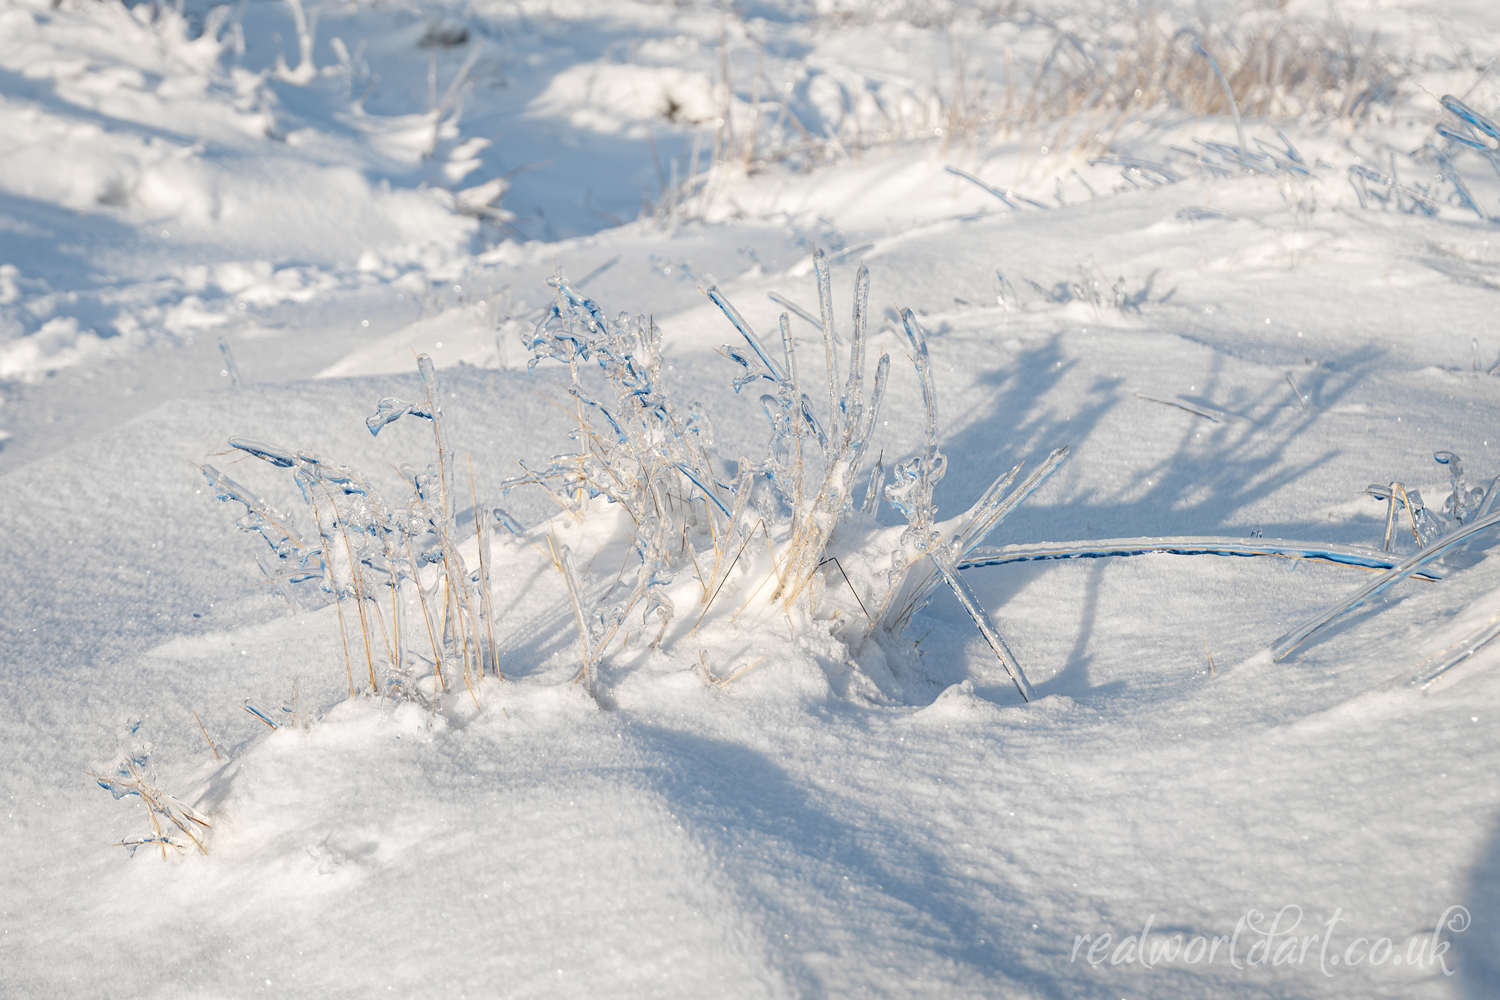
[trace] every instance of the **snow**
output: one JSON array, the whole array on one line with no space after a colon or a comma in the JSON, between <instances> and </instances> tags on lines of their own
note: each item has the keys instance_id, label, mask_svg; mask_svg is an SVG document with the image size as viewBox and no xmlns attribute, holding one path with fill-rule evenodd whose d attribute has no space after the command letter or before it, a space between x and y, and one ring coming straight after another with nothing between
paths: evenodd
<instances>
[{"instance_id":1,"label":"snow","mask_svg":"<svg viewBox=\"0 0 1500 1000\"><path fill-rule=\"evenodd\" d=\"M927 332L947 474L935 489L941 518L964 512L1001 472L1069 445L1067 461L988 539L991 545L1188 536L1256 536L1381 549L1389 509L1362 491L1400 481L1439 515L1451 484L1434 451L1459 452L1472 487L1500 474L1494 322L1500 242L1419 150L1437 135L1445 92L1495 118L1500 91L1486 73L1500 30L1489 4L1346 3L1339 16L1400 66L1399 95L1361 120L1245 117L1246 134L1281 152L1279 129L1310 168L1236 173L1204 143L1237 143L1228 115L1166 114L1112 136L1112 152L1174 170L1174 184L1080 153L1042 154L1043 131L952 135L960 68L974 103L1003 96L1008 64L1036 68L1062 26L1090 44L1127 24L1110 5L1070 4L1031 18L958 3L335 3L208 6L2 0L0 15L0 724L10 862L0 876L0 993L6 996L1491 997L1500 983L1499 651L1487 646L1425 687L1409 678L1495 619L1500 574L1485 540L1440 562L1440 580L1402 582L1276 662L1276 638L1372 579L1360 569L1285 559L1168 554L1008 564L963 573L1035 688L1028 704L947 588L901 632L855 638L903 522L892 510L846 527L840 564L793 610L761 598L781 535L744 547L709 604L692 572L668 588L677 611L658 650L637 614L583 685L579 633L557 551L595 599L630 560L631 519L598 499L573 518L539 487L500 484L574 446L564 365L528 367L525 347L564 273L609 315L644 313L664 335L664 385L680 409L701 400L724 457L766 454L759 389L728 391L738 368L715 351L739 337L702 290L716 284L768 344L777 341L778 295L816 314L813 246L827 250L841 330L861 262L871 273L870 360L891 353L891 382L869 452L890 468L925 448L923 399L898 310L909 306ZM350 696L365 654L345 658L337 607L292 613L255 568L256 547L195 466L210 464L309 523L289 473L225 449L236 435L344 462L396 497L399 465L432 459L432 424L408 416L373 437L363 423L383 397L422 400L416 353L437 363L444 434L482 505L499 501L524 530L490 536L500 678L458 676L441 699ZM125 758L202 820L205 851L113 846L152 831L142 802L98 788ZM1359 188L1352 166L1430 186L1432 214ZM1480 149L1452 161L1477 200L1495 214L1500 178ZM799 365L822 379L822 333L793 314ZM1293 1L1284 16L1319 25L1324 5ZM1231 4L1163 18L1230 18ZM1396 556L1417 551L1398 523Z\"/></svg>"}]
</instances>

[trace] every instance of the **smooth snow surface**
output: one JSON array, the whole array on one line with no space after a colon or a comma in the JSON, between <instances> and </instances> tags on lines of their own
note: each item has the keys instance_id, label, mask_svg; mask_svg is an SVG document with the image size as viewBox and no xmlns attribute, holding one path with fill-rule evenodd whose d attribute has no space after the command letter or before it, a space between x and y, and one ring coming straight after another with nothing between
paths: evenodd
<instances>
[{"instance_id":1,"label":"smooth snow surface","mask_svg":"<svg viewBox=\"0 0 1500 1000\"><path fill-rule=\"evenodd\" d=\"M1002 471L1070 445L1068 460L990 539L990 545L1157 536L1264 536L1380 549L1389 509L1363 490L1403 482L1442 524L1450 471L1432 453L1458 452L1471 488L1500 475L1500 233L1422 159L1449 92L1496 119L1500 15L1487 3L1349 2L1339 24L1404 67L1398 93L1361 120L1245 118L1245 133L1275 151L1292 142L1308 171L1237 174L1203 149L1237 141L1230 117L1162 114L1109 138L1113 155L1169 165L1174 179L1043 146L1062 124L949 142L939 133L960 66L1002 94L1009 60L1035 68L1061 28L1091 39L1123 9L1091 2L1002 18L1008 4L770 0L732 4L584 1L200 4L0 0L0 729L9 856L0 875L0 997L665 997L1494 998L1500 988L1500 643L1421 687L1408 678L1500 612L1492 538L1445 559L1437 582L1403 582L1276 663L1273 640L1370 579L1363 570L1287 560L1157 554L976 568L964 574L1036 688L1028 705L947 589L900 634L850 640L867 566L820 578L821 618L759 600L771 557L748 550L705 615L696 578L677 578L677 616L659 649L640 625L604 657L594 698L578 683L579 635L549 539L609 585L631 525L600 501L576 522L534 485L503 497L523 533L493 535L493 589L502 675L458 684L438 704L353 696L334 606L293 614L255 568L255 546L194 465L213 463L285 511L302 509L289 475L226 448L235 434L347 462L393 492L399 465L430 459L430 426L408 418L373 438L363 423L382 397L421 398L415 354L437 362L446 432L478 495L576 445L561 365L528 366L524 345L565 273L610 315L644 313L663 331L672 399L703 402L724 456L765 456L760 389L730 392L732 327L701 291L715 282L766 340L775 340L780 296L816 314L812 248L827 251L842 325L861 261L871 271L871 355L892 354L891 382L871 448L889 468L925 448L922 398L897 310L911 307L928 333L947 474L936 491L944 515L963 512ZM138 798L111 799L85 772L110 773L126 759L202 819L205 854L112 846L152 832ZM1452 162L1486 213L1500 218L1500 176L1485 150L1465 149ZM1377 169L1432 196L1375 199L1349 168ZM822 378L822 333L792 314L799 359ZM1164 11L1181 24L1236 16L1232 4ZM726 117L736 138L726 165L707 171ZM1325 5L1293 0L1285 16L1323 24ZM908 132L848 149L898 118ZM1393 548L1416 552L1410 527L1396 521Z\"/></svg>"}]
</instances>

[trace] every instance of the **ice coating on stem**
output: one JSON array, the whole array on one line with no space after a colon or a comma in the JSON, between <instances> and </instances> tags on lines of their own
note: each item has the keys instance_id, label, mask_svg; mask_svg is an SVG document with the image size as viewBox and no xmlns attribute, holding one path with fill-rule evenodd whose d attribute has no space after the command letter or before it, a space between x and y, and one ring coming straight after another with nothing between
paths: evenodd
<instances>
[{"instance_id":1,"label":"ice coating on stem","mask_svg":"<svg viewBox=\"0 0 1500 1000\"><path fill-rule=\"evenodd\" d=\"M292 468L298 464L298 458L291 453L264 443L240 437L231 437L229 441L230 446L282 468Z\"/></svg>"},{"instance_id":2,"label":"ice coating on stem","mask_svg":"<svg viewBox=\"0 0 1500 1000\"><path fill-rule=\"evenodd\" d=\"M441 403L441 391L434 363L428 354L418 354L418 366L426 392L425 414L432 422L437 460L438 481L440 486L439 507L446 526L456 511L452 499L454 491L454 455L447 447L443 430Z\"/></svg>"},{"instance_id":3,"label":"ice coating on stem","mask_svg":"<svg viewBox=\"0 0 1500 1000\"><path fill-rule=\"evenodd\" d=\"M218 346L224 359L225 367L224 372L229 378L233 387L240 387L243 383L239 370L228 343L225 339L219 338Z\"/></svg>"},{"instance_id":4,"label":"ice coating on stem","mask_svg":"<svg viewBox=\"0 0 1500 1000\"><path fill-rule=\"evenodd\" d=\"M935 505L932 499L934 486L943 478L946 468L946 458L936 447L937 403L925 333L909 308L901 313L905 331L912 349L912 359L921 387L926 417L926 447L924 453L896 466L893 473L893 482L885 488L885 499L906 518L909 526L906 536L923 550L928 546L935 517Z\"/></svg>"},{"instance_id":5,"label":"ice coating on stem","mask_svg":"<svg viewBox=\"0 0 1500 1000\"><path fill-rule=\"evenodd\" d=\"M782 376L749 325L734 306L727 301L715 284L707 290L706 294L725 314L740 333L765 367L765 373L757 373L757 377L765 377L774 381L779 380Z\"/></svg>"},{"instance_id":6,"label":"ice coating on stem","mask_svg":"<svg viewBox=\"0 0 1500 1000\"><path fill-rule=\"evenodd\" d=\"M376 413L367 418L365 422L372 436L377 436L383 428L406 414L429 420L433 419L433 414L418 404L406 402L395 397L383 397L377 404Z\"/></svg>"},{"instance_id":7,"label":"ice coating on stem","mask_svg":"<svg viewBox=\"0 0 1500 1000\"><path fill-rule=\"evenodd\" d=\"M934 553L932 558L935 566L973 621L1004 667L1024 701L1029 703L1034 696L1029 683L1019 664L975 595L958 573L950 557L945 553Z\"/></svg>"},{"instance_id":8,"label":"ice coating on stem","mask_svg":"<svg viewBox=\"0 0 1500 1000\"><path fill-rule=\"evenodd\" d=\"M1372 484L1364 491L1376 500L1387 503L1387 522L1385 531L1384 548L1388 552L1402 538L1410 534L1419 547L1429 545L1442 535L1444 528L1427 508L1420 491L1408 488L1402 482L1393 482L1386 486Z\"/></svg>"},{"instance_id":9,"label":"ice coating on stem","mask_svg":"<svg viewBox=\"0 0 1500 1000\"><path fill-rule=\"evenodd\" d=\"M831 280L827 258L822 249L818 247L814 254L814 266L818 287L820 311L824 336L829 394L829 414L827 428L829 439L838 438L838 401L837 384L838 380L837 361L835 352L836 332L832 300Z\"/></svg>"},{"instance_id":10,"label":"ice coating on stem","mask_svg":"<svg viewBox=\"0 0 1500 1000\"><path fill-rule=\"evenodd\" d=\"M1256 538L1249 539L1220 536L1167 536L1152 538L1126 538L1057 543L1045 542L973 549L957 563L957 569L963 570L1033 561L1126 557L1154 553L1181 555L1210 555L1240 557L1276 557L1313 561L1374 571L1389 570L1399 563L1386 553L1362 547ZM1419 579L1433 581L1442 578L1428 569L1412 574Z\"/></svg>"},{"instance_id":11,"label":"ice coating on stem","mask_svg":"<svg viewBox=\"0 0 1500 1000\"><path fill-rule=\"evenodd\" d=\"M211 828L211 824L191 807L176 797L164 792L158 785L155 775L148 770L148 754L143 750L133 750L120 755L108 774L89 772L90 777L117 800L130 796L136 797L145 808L152 834L126 838L119 844L133 851L140 846L157 845L165 859L168 846L183 854L190 844L203 854L208 853L202 837L203 831Z\"/></svg>"},{"instance_id":12,"label":"ice coating on stem","mask_svg":"<svg viewBox=\"0 0 1500 1000\"><path fill-rule=\"evenodd\" d=\"M275 510L263 498L209 464L200 468L220 502L233 502L242 506L244 512L236 524L240 530L259 535L269 549L257 551L256 562L263 575L288 602L294 611L317 607L327 603L316 586L307 586L310 582L321 580L325 574L322 546L305 544L295 530L291 517Z\"/></svg>"},{"instance_id":13,"label":"ice coating on stem","mask_svg":"<svg viewBox=\"0 0 1500 1000\"><path fill-rule=\"evenodd\" d=\"M865 363L864 355L866 336L870 279L867 267L862 263L857 272L853 308L853 335L851 339L849 375L843 392L837 404L844 427L844 446L848 446L860 423L862 399L862 385Z\"/></svg>"},{"instance_id":14,"label":"ice coating on stem","mask_svg":"<svg viewBox=\"0 0 1500 1000\"><path fill-rule=\"evenodd\" d=\"M1448 467L1452 491L1446 499L1444 505L1444 513L1460 524L1481 508L1487 496L1486 490L1476 487L1470 489L1466 487L1461 457L1449 451L1439 451L1434 454L1434 460Z\"/></svg>"},{"instance_id":15,"label":"ice coating on stem","mask_svg":"<svg viewBox=\"0 0 1500 1000\"><path fill-rule=\"evenodd\" d=\"M1308 641L1339 617L1402 580L1412 575L1478 533L1500 524L1500 511L1472 521L1458 530L1425 547L1349 597L1310 618L1278 639L1272 646L1273 659L1280 660Z\"/></svg>"}]
</instances>

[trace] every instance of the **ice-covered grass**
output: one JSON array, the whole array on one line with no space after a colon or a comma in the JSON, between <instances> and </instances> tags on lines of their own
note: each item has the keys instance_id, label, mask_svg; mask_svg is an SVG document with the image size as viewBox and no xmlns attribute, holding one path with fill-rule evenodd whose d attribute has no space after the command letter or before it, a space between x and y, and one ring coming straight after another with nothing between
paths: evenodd
<instances>
[{"instance_id":1,"label":"ice-covered grass","mask_svg":"<svg viewBox=\"0 0 1500 1000\"><path fill-rule=\"evenodd\" d=\"M0 883L0 991L9 995L1063 996L1492 998L1496 981L1496 569L1482 490L1495 474L1493 152L1495 15L1484 2L1327 6L1295 0L1272 12L1211 0L1188 15L1098 4L536 2L248 5L217 25L218 55L194 63L212 8L11 3L0 39L0 364L0 587L9 862ZM650 380L687 440L717 445L672 461L596 362L651 354L664 362ZM1069 457L972 552L956 522L1006 472L1012 498L1061 442ZM640 526L597 485L640 507L662 493L676 544L611 638L613 615L641 589ZM852 488L828 470L845 443L842 396L870 408L880 354L892 363ZM539 322L599 346L577 367L558 359L518 371ZM1031 685L1028 705L932 556L944 555ZM863 264L869 276L863 392L849 395L851 309ZM1153 52L1183 102L1137 103L1128 72ZM1279 966L1262 930L1302 917L1295 935L1330 935ZM1353 609L1349 594L1447 541L1451 549ZM1267 648L1321 608L1343 609L1280 662ZM214 466L248 538L192 464L248 431ZM770 600L802 524L801 595ZM839 341L829 352L817 279L825 266ZM1104 148L1079 145L1115 108L1125 120ZM734 306L750 341L699 288Z\"/></svg>"},{"instance_id":2,"label":"ice-covered grass","mask_svg":"<svg viewBox=\"0 0 1500 1000\"><path fill-rule=\"evenodd\" d=\"M824 355L799 362L788 314L780 316L781 348L777 361L717 286L705 291L744 341L720 352L743 370L732 381L734 393L772 383L757 405L769 424L764 455L724 461L702 403L676 400L654 321L622 314L613 321L562 276L551 280L557 300L526 342L532 366L549 359L567 365L576 450L501 483L501 491L540 485L561 513L527 532L501 506L479 501L470 459L468 496L458 487L459 459L445 439L441 389L431 357L418 358L426 397L416 404L387 396L366 423L373 435L405 416L431 422L434 456L423 470L400 467L409 495L400 505L386 500L365 474L315 455L236 436L232 447L290 472L315 526L302 534L290 517L211 464L202 469L218 497L241 510L240 526L266 543L257 549L261 570L294 610L334 604L349 689L416 699L436 711L461 680L476 708L475 683L487 675L502 678L501 652L521 639L504 628L511 609L494 604L492 533L520 536L559 573L578 636L579 662L573 681L609 704L634 633L638 650L663 650L720 687L811 634L838 641L856 663L868 643L892 649L940 582L952 589L1026 701L1032 694L1024 672L958 568L1061 463L1068 449L1059 448L1017 486L1020 464L998 477L965 514L940 522L933 493L948 464L938 445L937 399L925 331L909 309L900 314L921 395L925 449L890 472L868 454L891 378L891 355L882 353L867 384L870 275L862 266L856 276L847 363L841 373L829 266L821 250L814 255ZM758 659L734 669L709 667L707 657L743 615L745 628L770 643ZM875 689L899 702L901 684L877 653ZM505 576L515 578L532 555L514 543L503 550ZM905 527L883 525L885 504L905 518ZM803 387L827 397L826 408L815 404ZM822 386L810 374L823 361ZM696 636L697 655L683 651Z\"/></svg>"},{"instance_id":3,"label":"ice-covered grass","mask_svg":"<svg viewBox=\"0 0 1500 1000\"><path fill-rule=\"evenodd\" d=\"M523 342L533 371L545 360L567 366L566 400L552 402L576 421L571 449L500 483L499 492L539 486L560 513L527 531L494 500L480 501L469 458L469 494L458 488L459 458L445 442L441 389L431 357L418 357L425 395L417 404L387 396L365 423L373 435L404 417L431 422L434 458L423 469L399 468L409 495L402 504L386 501L367 476L321 457L236 437L232 447L291 472L315 525L315 538L301 540L287 516L211 465L203 470L220 498L240 505L241 527L262 537L261 570L294 609L334 604L349 691L414 699L438 713L461 680L474 709L481 707L474 685L487 676L503 679L502 659L524 639L507 627L514 609L495 597L495 575L536 577L539 556L560 577L561 587L536 587L526 598L540 613L570 611L579 651L572 682L609 706L651 655L662 654L651 670L688 669L721 688L812 635L837 642L841 666L854 663L862 696L902 703L914 648L900 637L945 583L997 657L1024 702L1034 697L1024 669L960 571L1027 562L1146 554L1272 556L1387 571L1346 601L1274 643L1273 654L1282 659L1339 616L1411 576L1440 580L1428 566L1500 518L1486 512L1496 490L1467 489L1460 457L1440 451L1454 489L1438 516L1400 482L1366 491L1388 505L1383 550L1318 541L1172 537L1036 543L984 549L986 538L1061 465L1069 449L1060 446L1017 486L1020 464L997 477L965 514L940 522L933 493L948 465L938 446L937 396L926 332L910 309L898 313L920 390L922 451L887 472L883 454L867 472L869 448L891 380L890 354L882 353L866 388L870 276L863 264L856 273L847 362L842 372L828 258L818 249L813 256L819 316L772 296L821 328L822 356L800 360L788 313L779 315L780 349L775 356L716 285L704 291L742 340L718 352L741 369L731 383L736 397L770 383L757 405L769 425L762 454L723 459L704 403L677 399L655 320L621 313L614 319L560 274L549 281L556 299ZM1390 554L1399 509L1422 551L1404 561ZM736 643L740 621L755 639L732 654L730 666L710 666L709 655ZM1146 396L1216 422L1232 415L1186 401ZM901 515L905 526L885 526L886 508ZM492 534L506 538L496 570ZM822 361L822 386L808 373ZM1464 530L1444 536L1449 518ZM828 400L816 405L805 387Z\"/></svg>"},{"instance_id":4,"label":"ice-covered grass","mask_svg":"<svg viewBox=\"0 0 1500 1000\"><path fill-rule=\"evenodd\" d=\"M1445 501L1443 515L1437 516L1423 504L1420 492L1393 481L1388 487L1373 485L1366 492L1388 504L1384 548L1391 550L1393 533L1402 531L1400 520L1406 521L1419 550L1340 602L1318 613L1276 640L1271 650L1276 659L1285 658L1343 616L1395 585L1452 555L1463 557L1467 549L1491 529L1500 526L1500 511L1495 510L1500 475L1491 480L1488 488L1467 487L1461 457L1451 451L1439 451L1433 458L1449 470L1451 491ZM1492 620L1421 664L1409 683L1426 686L1479 651L1500 634Z\"/></svg>"},{"instance_id":5,"label":"ice-covered grass","mask_svg":"<svg viewBox=\"0 0 1500 1000\"><path fill-rule=\"evenodd\" d=\"M203 840L212 825L199 816L192 807L155 786L144 770L149 765L145 754L126 757L115 765L114 773L104 775L90 773L98 785L118 799L134 796L146 810L152 833L128 838L118 844L133 851L141 846L154 845L160 852L162 859L166 860L168 847L180 854L190 845L201 853L207 854Z\"/></svg>"}]
</instances>

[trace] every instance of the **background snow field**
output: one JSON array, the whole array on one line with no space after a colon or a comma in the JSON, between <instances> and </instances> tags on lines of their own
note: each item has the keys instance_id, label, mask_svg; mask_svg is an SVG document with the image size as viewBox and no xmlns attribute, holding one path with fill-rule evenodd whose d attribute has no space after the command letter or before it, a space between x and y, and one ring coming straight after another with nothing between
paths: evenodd
<instances>
[{"instance_id":1,"label":"background snow field","mask_svg":"<svg viewBox=\"0 0 1500 1000\"><path fill-rule=\"evenodd\" d=\"M0 0L0 781L8 855L0 871L0 997L514 997L1493 998L1500 985L1500 561L1487 531L1341 615L1329 613L1383 571L1308 559L1162 552L1298 546L1396 566L1500 510L1500 11L1481 0L1159 4L1094 0L248 0L242 3ZM1063 446L1067 455L957 569L967 512L1019 462L1015 491ZM713 287L757 336L765 362L707 293ZM1140 555L1034 560L1063 545ZM995 651L1001 640L1030 683L1029 702ZM955 560L925 606L915 583ZM824 341L821 275L839 338ZM1277 659L1279 638L1327 623Z\"/></svg>"}]
</instances>

